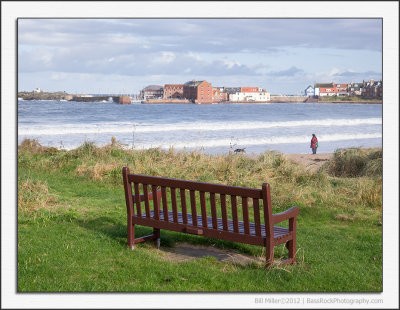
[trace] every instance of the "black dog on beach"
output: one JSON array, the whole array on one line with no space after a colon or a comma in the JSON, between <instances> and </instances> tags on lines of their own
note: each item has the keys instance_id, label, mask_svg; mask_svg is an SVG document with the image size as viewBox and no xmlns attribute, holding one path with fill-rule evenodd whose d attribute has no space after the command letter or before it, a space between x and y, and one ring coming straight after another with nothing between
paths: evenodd
<instances>
[{"instance_id":1,"label":"black dog on beach","mask_svg":"<svg viewBox=\"0 0 400 310\"><path fill-rule=\"evenodd\" d=\"M236 153L245 153L245 151L246 153L245 148L237 148L239 149L235 149L234 152L234 153L238 154Z\"/></svg>"}]
</instances>

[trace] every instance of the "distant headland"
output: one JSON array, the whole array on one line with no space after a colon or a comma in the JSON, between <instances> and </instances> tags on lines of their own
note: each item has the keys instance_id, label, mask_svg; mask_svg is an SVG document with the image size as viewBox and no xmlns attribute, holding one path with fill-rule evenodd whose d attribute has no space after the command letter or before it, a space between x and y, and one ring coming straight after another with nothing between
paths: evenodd
<instances>
[{"instance_id":1,"label":"distant headland","mask_svg":"<svg viewBox=\"0 0 400 310\"><path fill-rule=\"evenodd\" d=\"M107 101L110 102L114 102L124 104L130 104L132 99L128 96L104 95L75 94L69 94L65 92L61 91L56 92L52 92L34 91L28 92L18 92L18 100L45 100L64 101L87 102L103 102Z\"/></svg>"}]
</instances>

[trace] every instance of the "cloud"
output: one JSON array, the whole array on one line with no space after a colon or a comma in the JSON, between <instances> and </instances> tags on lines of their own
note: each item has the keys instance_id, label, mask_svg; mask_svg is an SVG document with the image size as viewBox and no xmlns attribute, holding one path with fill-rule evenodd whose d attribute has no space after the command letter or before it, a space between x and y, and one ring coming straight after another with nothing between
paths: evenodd
<instances>
[{"instance_id":1,"label":"cloud","mask_svg":"<svg viewBox=\"0 0 400 310\"><path fill-rule=\"evenodd\" d=\"M48 72L52 81L67 79L64 74L87 74L91 76L109 75L134 77L165 76L179 80L190 75L194 78L203 77L207 79L215 78L222 84L221 77L231 81L271 81L275 80L280 83L295 81L299 83L303 81L342 79L358 79L365 75L379 74L377 67L381 63L373 57L381 52L382 32L382 21L378 19L198 19L147 19L18 19L18 66L19 74L34 72ZM312 66L322 72L312 73L308 72ZM349 56L357 57L358 63L354 64ZM309 51L311 56L300 56L300 47L303 55ZM341 68L328 69L330 65ZM348 70L352 65L356 70ZM338 53L336 57L328 54Z\"/></svg>"},{"instance_id":2,"label":"cloud","mask_svg":"<svg viewBox=\"0 0 400 310\"><path fill-rule=\"evenodd\" d=\"M353 81L357 81L359 82L363 80L367 80L371 78L376 79L382 79L382 74L379 72L372 71L356 72L355 70L349 69L343 71L335 68L330 69L332 70L313 73L306 74L306 78L311 81L322 82L330 82L334 81L342 83L345 83Z\"/></svg>"},{"instance_id":3,"label":"cloud","mask_svg":"<svg viewBox=\"0 0 400 310\"><path fill-rule=\"evenodd\" d=\"M267 75L279 77L289 77L302 73L304 73L304 70L298 68L294 66L293 66L288 69L279 71L272 71L267 74Z\"/></svg>"},{"instance_id":4,"label":"cloud","mask_svg":"<svg viewBox=\"0 0 400 310\"><path fill-rule=\"evenodd\" d=\"M167 45L174 51L186 52L190 50L214 52L219 53L233 52L242 50L270 52L285 47L320 47L325 48L381 50L381 38L382 23L380 19L117 19L113 20L91 19L21 19L18 24L19 44L46 45L54 46L67 45L73 43L99 45L116 44L120 47L131 45L140 48L146 45L153 51L159 51Z\"/></svg>"},{"instance_id":5,"label":"cloud","mask_svg":"<svg viewBox=\"0 0 400 310\"><path fill-rule=\"evenodd\" d=\"M176 59L176 55L172 52L161 52L161 55L155 58L154 62L162 64L167 64L171 63Z\"/></svg>"},{"instance_id":6,"label":"cloud","mask_svg":"<svg viewBox=\"0 0 400 310\"><path fill-rule=\"evenodd\" d=\"M382 74L383 73L373 71L357 72L356 72L352 70L347 70L349 71L338 72L336 75L336 76L345 77L364 76L362 77L375 76L381 76Z\"/></svg>"}]
</instances>

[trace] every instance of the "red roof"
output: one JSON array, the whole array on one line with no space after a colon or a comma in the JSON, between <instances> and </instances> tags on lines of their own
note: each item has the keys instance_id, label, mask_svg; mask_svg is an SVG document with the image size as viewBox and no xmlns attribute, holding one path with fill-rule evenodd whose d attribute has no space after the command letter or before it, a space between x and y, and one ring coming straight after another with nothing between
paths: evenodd
<instances>
[{"instance_id":1,"label":"red roof","mask_svg":"<svg viewBox=\"0 0 400 310\"><path fill-rule=\"evenodd\" d=\"M320 94L321 92L326 93L337 93L338 91L339 90L335 87L331 87L333 88L320 88Z\"/></svg>"}]
</instances>

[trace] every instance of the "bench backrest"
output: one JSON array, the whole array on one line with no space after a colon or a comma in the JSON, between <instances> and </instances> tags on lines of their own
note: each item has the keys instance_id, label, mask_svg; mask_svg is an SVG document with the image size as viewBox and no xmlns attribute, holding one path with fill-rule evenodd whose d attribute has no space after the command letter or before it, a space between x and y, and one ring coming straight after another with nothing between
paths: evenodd
<instances>
[{"instance_id":1,"label":"bench backrest","mask_svg":"<svg viewBox=\"0 0 400 310\"><path fill-rule=\"evenodd\" d=\"M144 217L159 220L161 204L163 212L163 220L178 223L178 201L180 200L181 211L183 224L187 224L210 229L218 229L218 218L222 219L223 230L228 231L228 209L231 213L234 232L239 232L239 222L243 225L245 234L250 234L250 222L254 223L255 236L261 236L261 218L265 219L265 237L273 236L272 213L270 193L270 187L268 183L264 183L261 189L257 189L240 187L182 180L142 175L130 174L129 168L123 167L123 173L124 185L128 211L128 216ZM249 204L252 204L253 212L253 218L249 218ZM207 214L207 198L211 208L211 214ZM210 228L206 217L211 215L212 220ZM188 224L188 216L191 212L192 222ZM171 199L171 205L168 204L168 191ZM226 197L230 195L230 209ZM168 211L172 211L172 219L169 219ZM161 188L161 199L156 193ZM153 198L152 207L149 198L150 194ZM197 208L199 199L200 205L200 213ZM145 202L143 211L141 202ZM202 225L197 221L200 217ZM153 210L153 217L150 216Z\"/></svg>"}]
</instances>

